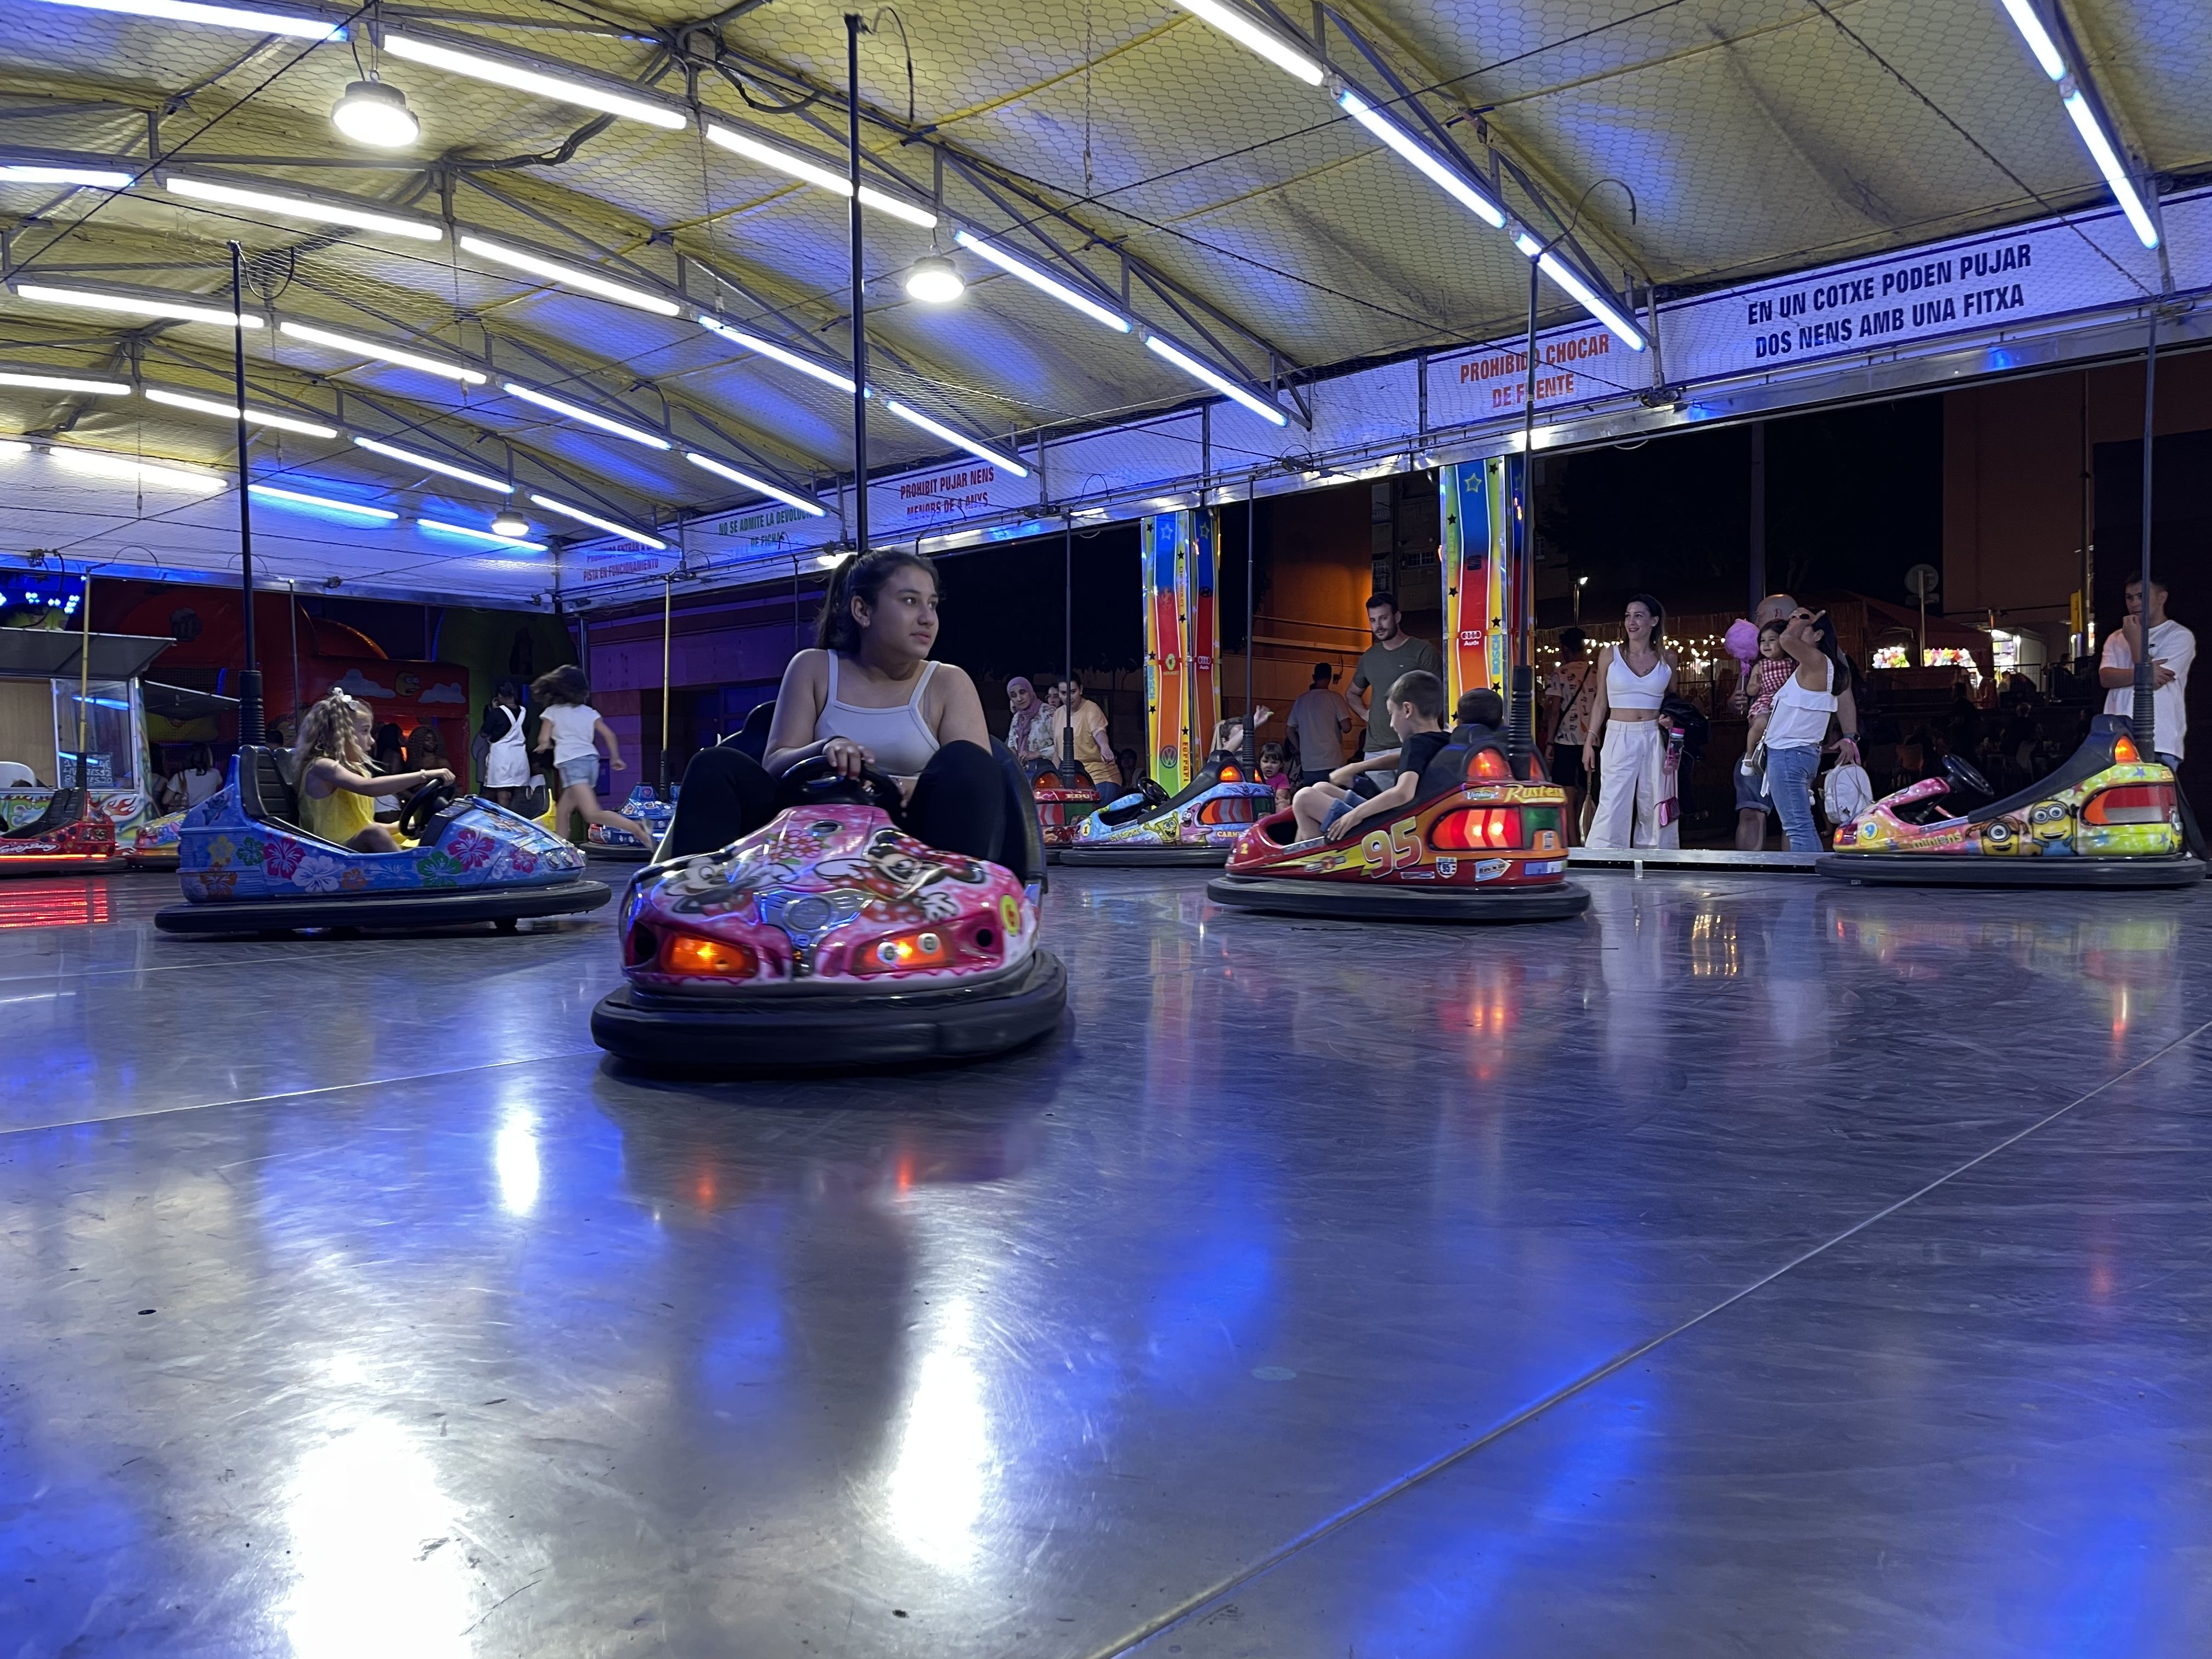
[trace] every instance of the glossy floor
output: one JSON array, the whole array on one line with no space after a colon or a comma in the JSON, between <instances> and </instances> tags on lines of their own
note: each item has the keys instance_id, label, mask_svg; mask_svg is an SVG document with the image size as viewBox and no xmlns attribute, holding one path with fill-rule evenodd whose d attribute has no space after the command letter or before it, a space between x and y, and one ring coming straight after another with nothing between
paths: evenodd
<instances>
[{"instance_id":1,"label":"glossy floor","mask_svg":"<svg viewBox=\"0 0 2212 1659\"><path fill-rule=\"evenodd\" d=\"M1066 1031L1024 1054L919 1078L713 1087L621 1076L587 1042L586 1012L615 976L606 921L492 937L222 944L155 935L160 878L0 886L0 1656L865 1656L2203 1655L2212 1613L2212 896L1865 892L1793 877L1593 875L1583 921L1478 933L1294 923L1212 911L1198 874L1064 872L1047 906L1073 984Z\"/></svg>"}]
</instances>

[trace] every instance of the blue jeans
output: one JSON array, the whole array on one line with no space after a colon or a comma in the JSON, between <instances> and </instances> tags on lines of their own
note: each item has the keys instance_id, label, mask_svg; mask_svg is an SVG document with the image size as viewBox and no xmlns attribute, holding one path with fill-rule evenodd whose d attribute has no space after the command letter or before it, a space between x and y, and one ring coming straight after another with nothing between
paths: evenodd
<instances>
[{"instance_id":1,"label":"blue jeans","mask_svg":"<svg viewBox=\"0 0 2212 1659\"><path fill-rule=\"evenodd\" d=\"M1813 812L1811 787L1820 769L1820 751L1816 746L1770 746L1766 752L1766 778L1769 793L1785 833L1790 850L1796 853L1817 853L1823 850Z\"/></svg>"}]
</instances>

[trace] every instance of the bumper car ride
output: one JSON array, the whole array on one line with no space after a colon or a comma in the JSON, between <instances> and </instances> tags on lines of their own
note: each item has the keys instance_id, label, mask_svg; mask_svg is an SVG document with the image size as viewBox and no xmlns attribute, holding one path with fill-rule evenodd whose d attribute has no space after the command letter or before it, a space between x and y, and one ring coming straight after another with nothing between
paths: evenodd
<instances>
[{"instance_id":1,"label":"bumper car ride","mask_svg":"<svg viewBox=\"0 0 2212 1659\"><path fill-rule=\"evenodd\" d=\"M1249 779L1240 762L1231 753L1217 752L1188 786L1170 798L1153 783L1096 809L1078 825L1071 839L1058 852L1056 862L1073 866L1221 866L1248 828L1273 808L1273 792L1268 786Z\"/></svg>"},{"instance_id":2,"label":"bumper car ride","mask_svg":"<svg viewBox=\"0 0 2212 1659\"><path fill-rule=\"evenodd\" d=\"M768 825L720 850L655 866L634 878L621 918L625 984L599 1003L591 1020L594 1041L622 1059L656 1068L736 1073L838 1070L984 1057L1038 1037L1060 1022L1066 987L1060 960L1037 946L1036 841L1028 835L1018 872L932 848L896 829L884 807L898 799L896 783L878 773L849 783L817 761L801 763L780 785L788 805ZM1008 762L1009 787L1019 791L1019 823L1034 824L1026 785Z\"/></svg>"},{"instance_id":3,"label":"bumper car ride","mask_svg":"<svg viewBox=\"0 0 2212 1659\"><path fill-rule=\"evenodd\" d=\"M179 864L179 833L185 813L179 812L150 820L137 828L124 856L130 868L146 870L175 870Z\"/></svg>"},{"instance_id":4,"label":"bumper car ride","mask_svg":"<svg viewBox=\"0 0 2212 1659\"><path fill-rule=\"evenodd\" d=\"M1060 853L1073 843L1083 822L1100 807L1101 797L1086 778L1064 787L1056 775L1047 773L1031 784L1041 841L1048 860L1056 861Z\"/></svg>"},{"instance_id":5,"label":"bumper car ride","mask_svg":"<svg viewBox=\"0 0 2212 1659\"><path fill-rule=\"evenodd\" d=\"M299 827L299 803L271 749L241 747L227 788L186 812L179 833L179 883L187 902L161 909L155 924L167 933L207 934L343 927L414 930L489 921L509 932L520 919L574 914L596 908L611 896L605 884L580 878L584 854L533 823L487 801L434 788L419 791L410 800L398 830L416 844L390 854L363 853L323 841Z\"/></svg>"},{"instance_id":6,"label":"bumper car ride","mask_svg":"<svg viewBox=\"0 0 2212 1659\"><path fill-rule=\"evenodd\" d=\"M1945 758L1948 777L1923 780L1881 800L1835 831L1832 852L1814 866L1821 875L1873 884L2105 888L2184 887L2203 878L2205 866L2187 850L2177 780L2167 766L2139 752L2126 718L2100 714L2087 738L2063 766L2021 792L1958 815L1943 805L1954 790L1988 797L1993 793L1977 769L1955 756Z\"/></svg>"},{"instance_id":7,"label":"bumper car ride","mask_svg":"<svg viewBox=\"0 0 2212 1659\"><path fill-rule=\"evenodd\" d=\"M622 828L593 823L587 828L586 849L591 856L622 862L648 862L667 831L674 815L673 805L660 801L651 786L638 785L619 810L621 815L644 824L653 834L651 844L642 844Z\"/></svg>"},{"instance_id":8,"label":"bumper car ride","mask_svg":"<svg viewBox=\"0 0 2212 1659\"><path fill-rule=\"evenodd\" d=\"M85 790L71 787L56 790L38 817L0 832L0 878L97 873L122 867L124 861L111 818L88 804Z\"/></svg>"},{"instance_id":9,"label":"bumper car ride","mask_svg":"<svg viewBox=\"0 0 2212 1659\"><path fill-rule=\"evenodd\" d=\"M1387 823L1376 823L1353 839L1292 842L1293 814L1279 812L1251 826L1237 846L1224 874L1207 883L1207 896L1223 906L1290 915L1372 921L1494 922L1550 920L1579 915L1589 906L1588 890L1565 880L1565 790L1545 781L1516 779L1501 748L1452 746L1442 751L1425 778L1461 766L1462 781L1434 791Z\"/></svg>"}]
</instances>

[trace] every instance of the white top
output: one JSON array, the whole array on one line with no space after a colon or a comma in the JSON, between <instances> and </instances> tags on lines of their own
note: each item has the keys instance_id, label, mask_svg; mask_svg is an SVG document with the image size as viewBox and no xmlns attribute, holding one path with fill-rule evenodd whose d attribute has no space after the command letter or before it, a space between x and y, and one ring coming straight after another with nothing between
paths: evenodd
<instances>
[{"instance_id":1,"label":"white top","mask_svg":"<svg viewBox=\"0 0 2212 1659\"><path fill-rule=\"evenodd\" d=\"M226 786L223 772L211 769L187 770L183 775L186 807L197 805L222 790ZM2157 631L2154 629L2154 643L2158 639Z\"/></svg>"},{"instance_id":2,"label":"white top","mask_svg":"<svg viewBox=\"0 0 2212 1659\"><path fill-rule=\"evenodd\" d=\"M2187 723L2185 691L2197 643L2191 630L2171 618L2149 628L2150 653L2154 662L2161 662L2174 673L2174 680L2154 692L2154 751L2183 757ZM2102 655L2103 666L2131 669L2136 665L2124 630L2117 630L2106 639ZM2104 712L2132 719L2134 694L2131 685L2109 690Z\"/></svg>"},{"instance_id":3,"label":"white top","mask_svg":"<svg viewBox=\"0 0 2212 1659\"><path fill-rule=\"evenodd\" d=\"M926 661L907 702L889 708L865 708L841 702L837 697L840 655L829 652L827 696L813 732L816 741L842 736L869 750L878 768L896 778L917 777L940 744L922 717L922 695L938 664Z\"/></svg>"},{"instance_id":4,"label":"white top","mask_svg":"<svg viewBox=\"0 0 2212 1659\"><path fill-rule=\"evenodd\" d=\"M1832 691L1834 665L1824 656L1820 660L1824 689L1817 692L1806 689L1794 672L1775 694L1765 740L1767 747L1819 747L1823 742L1838 700Z\"/></svg>"},{"instance_id":5,"label":"white top","mask_svg":"<svg viewBox=\"0 0 2212 1659\"><path fill-rule=\"evenodd\" d=\"M541 710L541 719L552 729L555 738L555 763L556 766L597 756L594 728L600 718L597 710L589 705L553 704Z\"/></svg>"},{"instance_id":6,"label":"white top","mask_svg":"<svg viewBox=\"0 0 2212 1659\"><path fill-rule=\"evenodd\" d=\"M1607 665L1606 686L1608 705L1613 708L1658 711L1671 680L1672 666L1662 655L1650 671L1640 676L1631 671L1626 660L1625 647L1616 647L1611 651Z\"/></svg>"},{"instance_id":7,"label":"white top","mask_svg":"<svg viewBox=\"0 0 2212 1659\"><path fill-rule=\"evenodd\" d=\"M519 787L529 782L529 769L525 719L520 711L495 704L508 720L507 732L489 742L486 758L484 783L486 787Z\"/></svg>"}]
</instances>

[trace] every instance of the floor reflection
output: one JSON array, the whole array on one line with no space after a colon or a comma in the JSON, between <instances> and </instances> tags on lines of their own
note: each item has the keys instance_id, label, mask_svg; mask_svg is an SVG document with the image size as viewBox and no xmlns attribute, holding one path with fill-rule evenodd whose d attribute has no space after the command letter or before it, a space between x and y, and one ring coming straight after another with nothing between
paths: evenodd
<instances>
[{"instance_id":1,"label":"floor reflection","mask_svg":"<svg viewBox=\"0 0 2212 1659\"><path fill-rule=\"evenodd\" d=\"M1215 911L1198 880L1056 876L1048 921L1072 970L1069 1026L1046 1044L977 1066L896 1075L714 1085L621 1074L573 1039L611 968L606 928L495 940L166 950L134 913L99 931L16 932L0 950L10 1082L70 1097L71 1123L0 1135L0 1190L15 1263L0 1291L0 1651L497 1655L608 1651L1091 1655L1642 1345L1677 1329L2097 1086L2095 1202L2024 1198L2007 1153L1974 1207L1908 1206L1930 1231L1840 1285L1794 1268L1737 1306L1779 1310L1769 1346L1721 1340L1678 1373L1671 1340L1618 1374L1600 1409L1516 1425L1467 1463L1472 1484L1408 1527L1326 1581L1329 1607L1262 1626L1275 1588L1185 1652L1554 1653L1527 1609L1540 1582L1556 1611L1603 1604L1614 1536L1646 1588L1770 1541L1727 1530L1747 1490L1780 1536L1770 1578L1685 1612L1785 1605L1826 1538L1924 1535L1894 1472L2047 1458L2077 1442L2127 1472L2122 1509L2196 1478L2195 1304L2195 1197L2166 1192L2178 1228L2126 1196L2196 1166L2206 1060L2189 1047L2129 1072L2212 1015L2205 905L1863 891L1808 881L1590 877L1590 914L1563 925L1457 930L1293 922ZM1978 1511L1957 1535L2088 1537L2057 1475L1995 1481L2017 1509ZM1976 1556L1901 1559L1884 1583L1900 1602L2010 1582ZM2128 1536L2162 1565L2121 1589L2155 1599L2188 1525L2172 1517ZM2131 1343L2133 1395L2094 1377ZM1828 1652L1791 1637L1752 1651Z\"/></svg>"}]
</instances>

